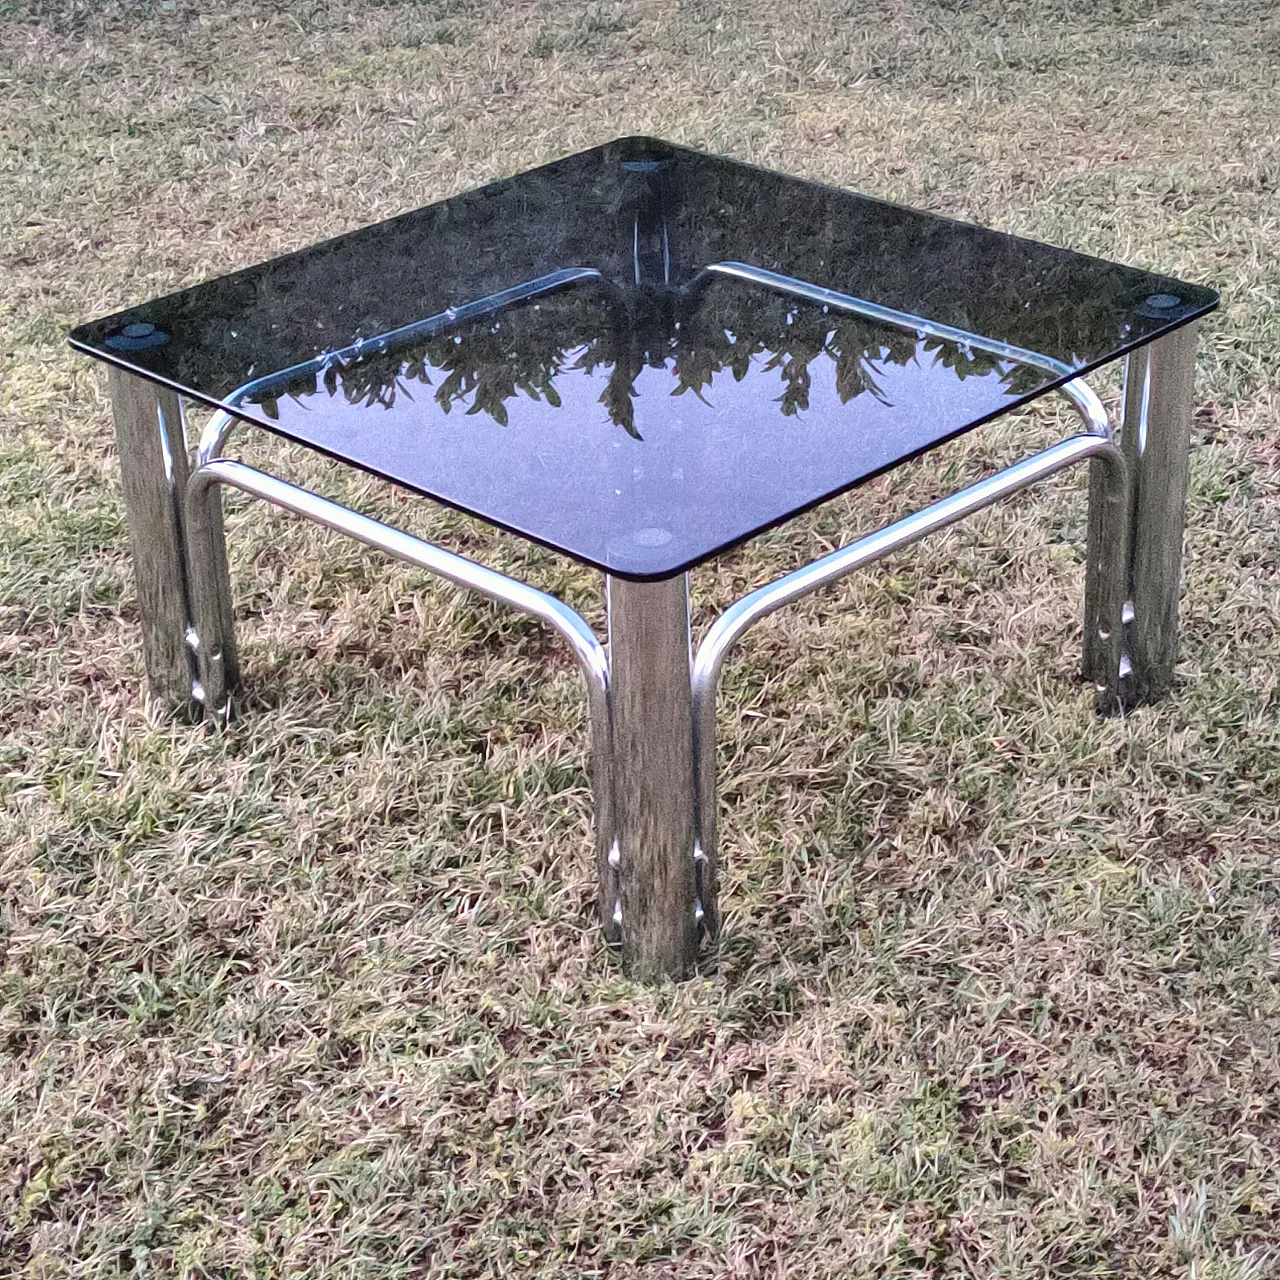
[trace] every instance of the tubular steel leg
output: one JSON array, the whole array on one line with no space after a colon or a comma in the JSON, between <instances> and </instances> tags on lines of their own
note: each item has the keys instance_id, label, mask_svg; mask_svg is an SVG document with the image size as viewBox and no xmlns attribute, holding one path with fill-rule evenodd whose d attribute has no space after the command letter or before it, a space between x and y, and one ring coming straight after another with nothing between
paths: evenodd
<instances>
[{"instance_id":1,"label":"tubular steel leg","mask_svg":"<svg viewBox=\"0 0 1280 1280\"><path fill-rule=\"evenodd\" d=\"M1102 693L1110 680L1094 614L1108 589L1099 533L1106 519L1102 509L1113 501L1098 463L1094 466L1090 490L1090 545L1086 591L1085 675L1099 686L1099 710L1130 708L1160 699L1172 686L1177 649L1177 622L1187 485L1196 335L1193 323L1133 353L1127 358L1122 415L1121 444L1129 472L1126 499L1126 561L1120 677L1114 699Z\"/></svg>"},{"instance_id":2,"label":"tubular steel leg","mask_svg":"<svg viewBox=\"0 0 1280 1280\"><path fill-rule=\"evenodd\" d=\"M590 730L597 878L597 907L600 926L605 940L611 944L620 944L622 940L620 891L618 869L620 856L614 812L611 726L607 715L597 719L593 709Z\"/></svg>"},{"instance_id":3,"label":"tubular steel leg","mask_svg":"<svg viewBox=\"0 0 1280 1280\"><path fill-rule=\"evenodd\" d=\"M644 981L687 976L695 961L699 932L695 855L697 817L694 772L690 636L687 574L654 583L637 583L611 577L608 581L610 668L611 772L623 967L629 976Z\"/></svg>"},{"instance_id":4,"label":"tubular steel leg","mask_svg":"<svg viewBox=\"0 0 1280 1280\"><path fill-rule=\"evenodd\" d=\"M715 707L721 665L736 642L752 625L784 606L848 574L1070 466L1092 459L1103 465L1096 474L1102 493L1096 508L1100 532L1093 545L1100 567L1094 634L1098 637L1091 651L1103 669L1114 673L1105 689L1114 689L1121 669L1119 650L1125 569L1125 462L1108 435L1091 433L1069 439L749 593L723 613L708 630L698 647L693 666L694 725L697 754L701 877L707 902L707 921L713 920L718 859L716 796ZM1107 421L1095 397L1088 416L1104 432ZM1100 703L1107 694L1099 689Z\"/></svg>"},{"instance_id":5,"label":"tubular steel leg","mask_svg":"<svg viewBox=\"0 0 1280 1280\"><path fill-rule=\"evenodd\" d=\"M190 610L182 503L188 464L180 401L175 393L113 366L109 381L141 619L145 666L151 698L168 712L194 716L192 656L188 645Z\"/></svg>"},{"instance_id":6,"label":"tubular steel leg","mask_svg":"<svg viewBox=\"0 0 1280 1280\"><path fill-rule=\"evenodd\" d=\"M231 718L231 701L239 685L239 669L234 633L234 618L227 563L220 487L215 484L190 486L185 506L188 547L188 566L193 626L192 641L199 678L194 691L207 719L221 726Z\"/></svg>"},{"instance_id":7,"label":"tubular steel leg","mask_svg":"<svg viewBox=\"0 0 1280 1280\"><path fill-rule=\"evenodd\" d=\"M1136 445L1136 460L1130 463L1132 477L1130 554L1133 615L1128 634L1128 647L1133 669L1132 705L1156 701L1172 687L1177 652L1178 618L1197 334L1193 323L1147 347L1145 366L1138 377L1127 378L1125 401L1124 447L1128 456Z\"/></svg>"},{"instance_id":8,"label":"tubular steel leg","mask_svg":"<svg viewBox=\"0 0 1280 1280\"><path fill-rule=\"evenodd\" d=\"M1099 454L1090 461L1090 476L1084 636L1084 675L1094 685L1096 711L1108 716L1128 705L1132 678L1130 660L1125 647L1124 620L1129 580L1129 469L1115 453Z\"/></svg>"}]
</instances>

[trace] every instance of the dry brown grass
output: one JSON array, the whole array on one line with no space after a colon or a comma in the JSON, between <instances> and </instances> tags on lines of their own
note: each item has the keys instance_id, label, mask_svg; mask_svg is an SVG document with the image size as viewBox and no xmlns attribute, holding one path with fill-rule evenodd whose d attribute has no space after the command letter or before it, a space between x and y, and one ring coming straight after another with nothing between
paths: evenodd
<instances>
[{"instance_id":1,"label":"dry brown grass","mask_svg":"<svg viewBox=\"0 0 1280 1280\"><path fill-rule=\"evenodd\" d=\"M1276 1041L1280 855L1278 440L1280 27L1270 0L766 3L263 0L223 5L35 3L0 3L0 867L5 955L0 980L0 1273L46 1277L205 1276L1139 1277L1258 1280L1280 1274L1280 1063ZM1164 706L1100 722L1076 682L1082 519L1080 477L1010 504L762 627L734 662L723 700L728 928L719 959L698 981L652 990L623 982L593 931L581 697L569 661L534 628L260 508L232 501L231 541L251 706L225 737L148 722L102 372L63 345L71 323L616 135L645 131L1219 285L1229 301L1204 338L1193 470L1182 686ZM740 587L911 505L1053 429L1047 407L767 537L697 580L701 618ZM398 515L494 564L516 565L592 609L594 576L453 516L404 506L366 481L322 479L334 495Z\"/></svg>"}]
</instances>

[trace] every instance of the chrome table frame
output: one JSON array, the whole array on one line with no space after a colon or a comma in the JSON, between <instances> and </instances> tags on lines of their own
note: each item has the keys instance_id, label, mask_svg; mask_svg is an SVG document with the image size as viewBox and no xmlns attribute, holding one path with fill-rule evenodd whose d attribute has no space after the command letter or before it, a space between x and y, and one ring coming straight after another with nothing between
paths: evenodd
<instances>
[{"instance_id":1,"label":"chrome table frame","mask_svg":"<svg viewBox=\"0 0 1280 1280\"><path fill-rule=\"evenodd\" d=\"M1128 355L1119 440L1097 395L1078 377L1060 386L1083 420L1084 431L749 593L721 614L694 649L690 629L687 572L653 583L607 576L608 644L571 607L536 589L222 454L238 418L220 410L205 428L190 459L176 394L112 367L112 386L152 691L173 706L176 688L214 724L227 721L239 680L219 489L231 486L543 620L563 636L578 661L588 689L600 920L607 939L620 945L625 971L645 981L690 972L701 941L719 931L715 704L720 671L731 648L755 622L804 596L1079 462L1091 461L1083 668L1103 714L1159 698L1173 683L1196 329L1191 323ZM724 274L1043 368L1061 378L1071 371L1047 358L737 263L709 267L689 288ZM597 276L572 269L508 292L514 297ZM161 555L150 538L146 559L140 530L165 532Z\"/></svg>"}]
</instances>

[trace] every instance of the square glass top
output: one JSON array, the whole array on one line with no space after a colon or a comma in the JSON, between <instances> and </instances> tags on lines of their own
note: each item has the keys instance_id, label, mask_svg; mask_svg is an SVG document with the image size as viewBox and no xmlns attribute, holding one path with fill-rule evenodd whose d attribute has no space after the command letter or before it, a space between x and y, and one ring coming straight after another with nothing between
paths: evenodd
<instances>
[{"instance_id":1,"label":"square glass top","mask_svg":"<svg viewBox=\"0 0 1280 1280\"><path fill-rule=\"evenodd\" d=\"M668 577L1213 309L1219 298L1212 290L644 138L626 138L74 329L74 347L624 578Z\"/></svg>"}]
</instances>

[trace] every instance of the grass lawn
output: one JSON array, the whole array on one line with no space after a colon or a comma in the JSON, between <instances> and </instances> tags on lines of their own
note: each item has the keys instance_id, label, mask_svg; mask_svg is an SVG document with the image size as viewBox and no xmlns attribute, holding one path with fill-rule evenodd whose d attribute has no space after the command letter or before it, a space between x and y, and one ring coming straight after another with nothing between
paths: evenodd
<instances>
[{"instance_id":1,"label":"grass lawn","mask_svg":"<svg viewBox=\"0 0 1280 1280\"><path fill-rule=\"evenodd\" d=\"M1280 12L1271 0L795 0L603 0L237 0L226 4L0 1L0 1276L37 1277L946 1277L1267 1280L1280 1274L1280 426ZM642 131L1207 283L1226 295L1204 332L1198 376L1179 688L1159 707L1100 721L1078 679L1085 473L1061 478L768 621L733 658L721 700L725 938L696 980L648 989L623 980L594 928L584 703L570 655L541 628L234 495L226 505L247 699L226 735L149 720L104 371L64 345L69 325L613 137ZM1044 404L826 507L694 576L697 626L743 590L1062 433L1063 410ZM599 621L598 575L246 433L245 455L560 593Z\"/></svg>"}]
</instances>

